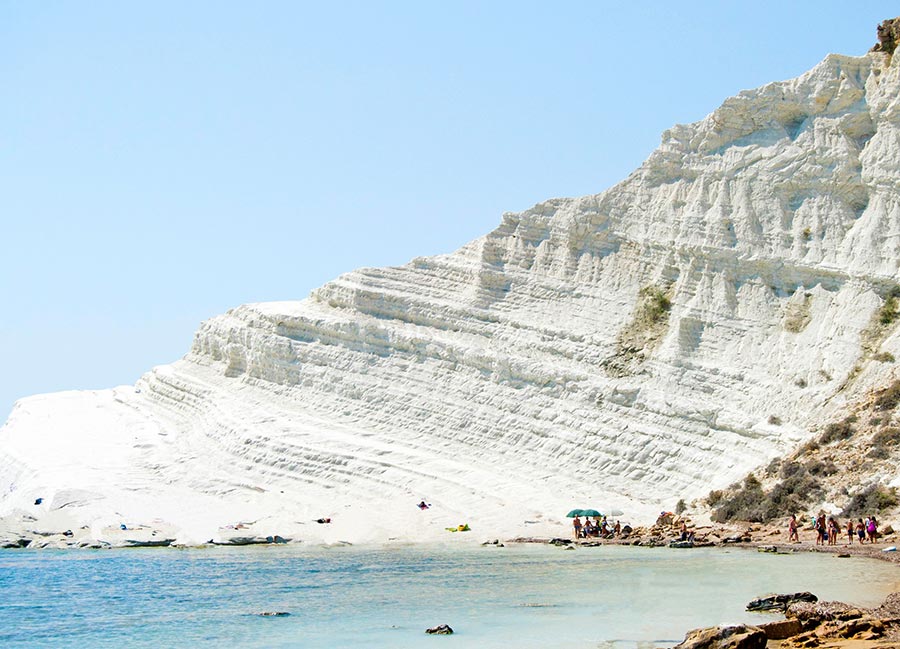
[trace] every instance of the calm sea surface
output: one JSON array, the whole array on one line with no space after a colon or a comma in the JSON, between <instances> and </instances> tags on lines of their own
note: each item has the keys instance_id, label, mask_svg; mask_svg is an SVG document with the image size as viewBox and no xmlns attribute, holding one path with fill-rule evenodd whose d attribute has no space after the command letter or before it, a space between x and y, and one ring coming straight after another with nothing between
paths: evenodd
<instances>
[{"instance_id":1,"label":"calm sea surface","mask_svg":"<svg viewBox=\"0 0 900 649\"><path fill-rule=\"evenodd\" d=\"M812 554L772 555L752 551L711 549L682 550L605 547L567 551L549 546L530 545L510 547L402 547L383 549L278 547L80 551L2 551L0 560L0 647L397 647L634 647L681 640L689 628L736 621L764 621L778 617L744 613L745 603L767 593L809 590L823 599L840 599L863 605L876 605L891 590L900 590L900 567L884 562ZM457 632L451 637L425 636L426 627L447 623ZM289 617L259 617L259 611L288 611Z\"/></svg>"}]
</instances>

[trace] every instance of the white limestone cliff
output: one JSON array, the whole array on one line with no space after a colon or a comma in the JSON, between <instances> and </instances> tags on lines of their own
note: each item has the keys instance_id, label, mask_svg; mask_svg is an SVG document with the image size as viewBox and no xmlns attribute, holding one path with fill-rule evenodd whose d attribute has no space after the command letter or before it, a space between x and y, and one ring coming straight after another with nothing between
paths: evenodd
<instances>
[{"instance_id":1,"label":"white limestone cliff","mask_svg":"<svg viewBox=\"0 0 900 649\"><path fill-rule=\"evenodd\" d=\"M634 520L733 482L755 467L792 449L843 404L890 377L894 365L870 360L878 350L900 355L900 339L892 327L877 325L878 311L900 278L900 66L884 52L857 57L832 55L797 79L742 92L701 121L664 132L660 148L626 180L599 195L546 201L520 214L505 214L498 228L452 254L414 260L403 267L355 270L323 286L304 301L244 305L203 323L186 358L148 372L133 388L36 396L20 401L0 433L0 515L63 516L69 525L88 525L95 537L120 522L169 521L184 541L202 541L221 534L223 524L255 520L254 530L309 540L373 541L448 537L443 528L465 522L484 534L562 533L570 507L621 508ZM421 513L414 505L424 496L434 507ZM331 526L312 522L327 515Z\"/></svg>"}]
</instances>

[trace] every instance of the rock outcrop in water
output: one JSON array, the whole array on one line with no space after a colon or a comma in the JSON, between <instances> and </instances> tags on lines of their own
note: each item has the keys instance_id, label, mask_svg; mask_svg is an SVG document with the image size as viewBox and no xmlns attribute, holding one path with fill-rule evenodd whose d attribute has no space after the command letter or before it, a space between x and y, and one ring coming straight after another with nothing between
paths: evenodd
<instances>
[{"instance_id":1,"label":"rock outcrop in water","mask_svg":"<svg viewBox=\"0 0 900 649\"><path fill-rule=\"evenodd\" d=\"M424 538L464 519L483 532L519 531L529 523L557 531L573 503L619 506L634 518L731 483L751 469L791 450L845 403L894 376L894 364L871 360L878 354L900 355L897 327L878 318L900 284L900 65L881 50L859 57L832 55L801 77L738 94L701 121L665 131L660 147L626 180L599 195L546 201L522 213L505 214L496 230L448 255L415 259L403 267L356 270L324 285L303 301L244 305L203 323L183 360L147 372L133 388L37 396L19 401L0 434L0 514L21 510L45 515L64 507L79 522L94 524L158 517L181 526L187 538L208 539L210 530L237 520L253 525L252 535L328 533L328 539ZM435 505L426 512L414 507L423 494ZM331 526L308 525L326 514L335 520Z\"/></svg>"}]
</instances>

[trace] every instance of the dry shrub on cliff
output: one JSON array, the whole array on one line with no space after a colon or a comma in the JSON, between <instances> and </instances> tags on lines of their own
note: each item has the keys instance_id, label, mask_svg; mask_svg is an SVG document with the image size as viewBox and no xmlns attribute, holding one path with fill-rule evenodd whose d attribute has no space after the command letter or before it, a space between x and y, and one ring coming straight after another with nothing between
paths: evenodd
<instances>
[{"instance_id":1,"label":"dry shrub on cliff","mask_svg":"<svg viewBox=\"0 0 900 649\"><path fill-rule=\"evenodd\" d=\"M853 425L857 420L857 415L851 415L839 422L828 424L825 429L819 440L821 444L826 445L841 440L850 438L855 433L855 428Z\"/></svg>"},{"instance_id":2,"label":"dry shrub on cliff","mask_svg":"<svg viewBox=\"0 0 900 649\"><path fill-rule=\"evenodd\" d=\"M888 488L876 482L853 496L843 511L841 516L858 517L866 515L881 513L883 510L895 507L898 503L897 490L892 487Z\"/></svg>"},{"instance_id":3,"label":"dry shrub on cliff","mask_svg":"<svg viewBox=\"0 0 900 649\"><path fill-rule=\"evenodd\" d=\"M766 493L758 479L752 474L748 475L743 484L735 486L726 493L720 492L711 492L707 502L714 510L712 517L715 522L725 522L735 520L758 522L766 522L803 510L811 499L820 497L823 492L818 480L813 476L809 468L797 462L789 461L782 465L778 482ZM812 465L817 470L827 470L831 467Z\"/></svg>"},{"instance_id":4,"label":"dry shrub on cliff","mask_svg":"<svg viewBox=\"0 0 900 649\"><path fill-rule=\"evenodd\" d=\"M894 381L890 386L879 392L873 404L875 410L893 410L900 402L900 381Z\"/></svg>"},{"instance_id":5,"label":"dry shrub on cliff","mask_svg":"<svg viewBox=\"0 0 900 649\"><path fill-rule=\"evenodd\" d=\"M900 443L900 428L894 427L889 427L879 431L874 435L870 444L870 450L867 455L872 458L877 459L885 459L891 456L890 449Z\"/></svg>"}]
</instances>

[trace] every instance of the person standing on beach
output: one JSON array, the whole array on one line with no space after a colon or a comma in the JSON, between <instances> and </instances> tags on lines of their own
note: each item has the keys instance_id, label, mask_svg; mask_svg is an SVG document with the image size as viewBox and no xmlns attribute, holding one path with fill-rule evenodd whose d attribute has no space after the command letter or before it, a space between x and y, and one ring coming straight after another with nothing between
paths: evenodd
<instances>
[{"instance_id":1,"label":"person standing on beach","mask_svg":"<svg viewBox=\"0 0 900 649\"><path fill-rule=\"evenodd\" d=\"M868 520L867 530L869 542L874 544L876 542L877 534L877 522L874 516L871 516Z\"/></svg>"},{"instance_id":2,"label":"person standing on beach","mask_svg":"<svg viewBox=\"0 0 900 649\"><path fill-rule=\"evenodd\" d=\"M816 518L815 527L817 535L816 545L825 545L825 540L827 534L825 516L823 512Z\"/></svg>"},{"instance_id":3,"label":"person standing on beach","mask_svg":"<svg viewBox=\"0 0 900 649\"><path fill-rule=\"evenodd\" d=\"M577 540L581 537L582 523L579 516L575 516L573 523L575 539Z\"/></svg>"},{"instance_id":4,"label":"person standing on beach","mask_svg":"<svg viewBox=\"0 0 900 649\"><path fill-rule=\"evenodd\" d=\"M852 518L848 520L847 529L848 541L848 545L852 545L855 532L853 523Z\"/></svg>"},{"instance_id":5,"label":"person standing on beach","mask_svg":"<svg viewBox=\"0 0 900 649\"><path fill-rule=\"evenodd\" d=\"M792 514L789 521L788 525L789 531L789 542L799 542L798 529L798 523L796 517L796 515Z\"/></svg>"},{"instance_id":6,"label":"person standing on beach","mask_svg":"<svg viewBox=\"0 0 900 649\"><path fill-rule=\"evenodd\" d=\"M829 522L828 539L829 537L828 545L833 546L837 544L837 540L839 533L839 527L836 521L833 517L829 517Z\"/></svg>"},{"instance_id":7,"label":"person standing on beach","mask_svg":"<svg viewBox=\"0 0 900 649\"><path fill-rule=\"evenodd\" d=\"M858 539L860 544L864 544L865 540L865 526L863 522L862 518L860 518L857 523L856 528Z\"/></svg>"}]
</instances>

